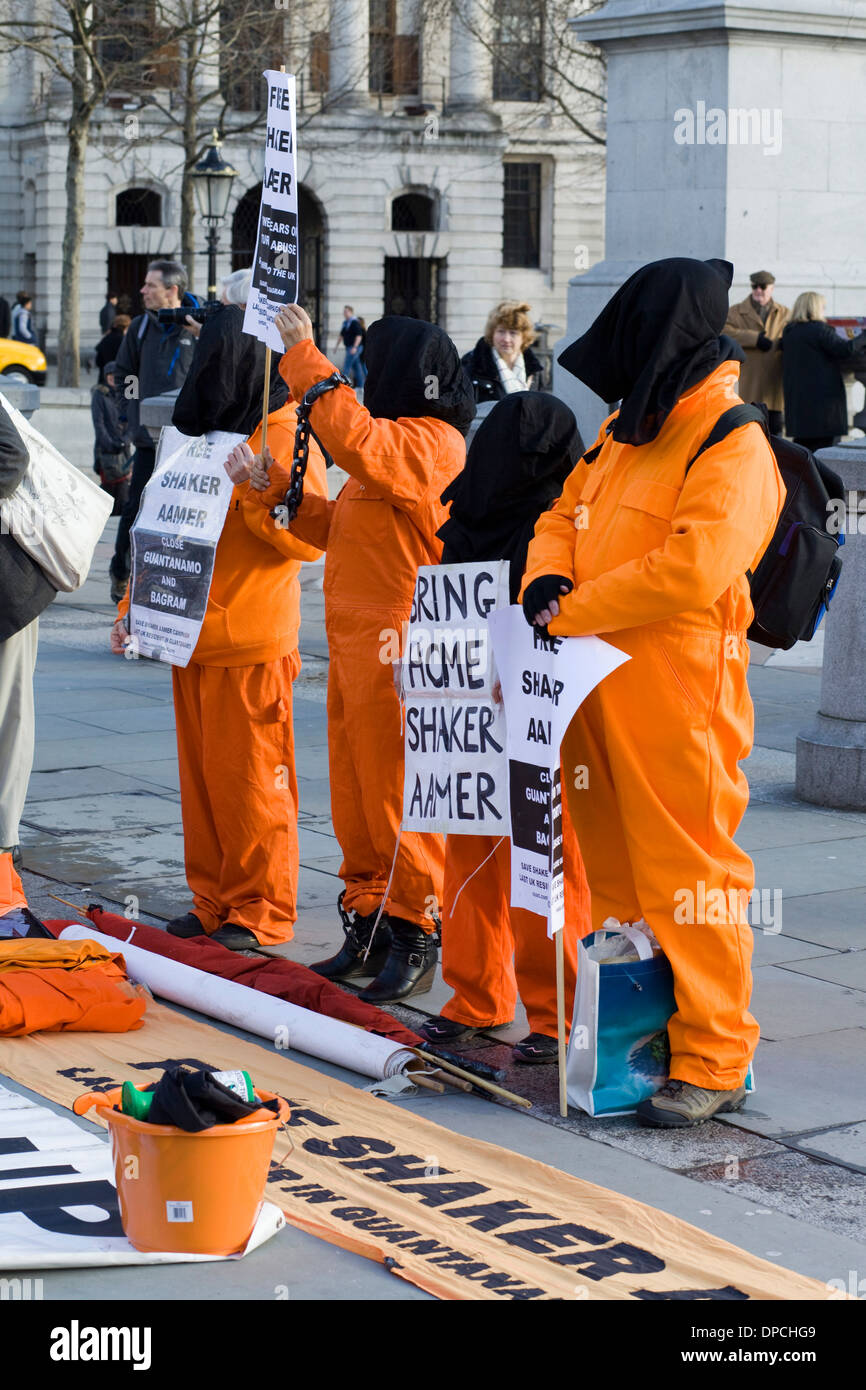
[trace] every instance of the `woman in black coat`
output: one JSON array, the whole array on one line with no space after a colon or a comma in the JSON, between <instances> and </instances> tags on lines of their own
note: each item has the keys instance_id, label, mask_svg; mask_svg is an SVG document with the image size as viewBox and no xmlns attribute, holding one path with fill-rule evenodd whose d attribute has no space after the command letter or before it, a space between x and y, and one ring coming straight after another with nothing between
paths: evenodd
<instances>
[{"instance_id":1,"label":"woman in black coat","mask_svg":"<svg viewBox=\"0 0 866 1390\"><path fill-rule=\"evenodd\" d=\"M853 339L844 339L825 321L825 298L814 291L800 294L794 305L791 320L784 330L781 344L783 351L783 380L786 427L795 442L813 450L829 447L848 432L847 398L842 373L848 366L853 367L852 359L866 349L866 332Z\"/></svg>"},{"instance_id":2,"label":"woman in black coat","mask_svg":"<svg viewBox=\"0 0 866 1390\"><path fill-rule=\"evenodd\" d=\"M536 337L529 314L529 304L516 301L503 301L491 311L483 335L472 350L460 360L471 378L477 404L501 400L507 395L523 390L541 390L544 386L544 371L542 363L529 347Z\"/></svg>"}]
</instances>

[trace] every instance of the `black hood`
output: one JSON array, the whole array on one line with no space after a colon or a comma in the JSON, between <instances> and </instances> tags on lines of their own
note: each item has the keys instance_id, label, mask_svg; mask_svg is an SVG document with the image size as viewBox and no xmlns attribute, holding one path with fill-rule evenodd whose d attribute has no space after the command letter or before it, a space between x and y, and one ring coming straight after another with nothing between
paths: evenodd
<instances>
[{"instance_id":1,"label":"black hood","mask_svg":"<svg viewBox=\"0 0 866 1390\"><path fill-rule=\"evenodd\" d=\"M741 348L723 334L734 267L727 261L670 258L647 264L632 275L618 290L585 334L560 354L559 363L606 402L623 401L612 434L616 441L639 446L654 440L678 398L728 359L745 360Z\"/></svg>"},{"instance_id":2,"label":"black hood","mask_svg":"<svg viewBox=\"0 0 866 1390\"><path fill-rule=\"evenodd\" d=\"M576 420L571 410L554 395L522 391L507 396L497 404L477 430L469 450L465 467L442 494L442 503L450 503L450 516L437 533L444 543L443 563L506 559L511 561L511 596L514 601L522 576L528 544L538 517L560 496L565 481L584 451Z\"/></svg>"},{"instance_id":3,"label":"black hood","mask_svg":"<svg viewBox=\"0 0 866 1390\"><path fill-rule=\"evenodd\" d=\"M476 408L472 386L462 366L455 346L443 329L424 321L392 314L375 321L367 331L364 359L368 372L364 390L364 404L373 417L387 419L433 417L443 420L465 435L474 417Z\"/></svg>"}]
</instances>

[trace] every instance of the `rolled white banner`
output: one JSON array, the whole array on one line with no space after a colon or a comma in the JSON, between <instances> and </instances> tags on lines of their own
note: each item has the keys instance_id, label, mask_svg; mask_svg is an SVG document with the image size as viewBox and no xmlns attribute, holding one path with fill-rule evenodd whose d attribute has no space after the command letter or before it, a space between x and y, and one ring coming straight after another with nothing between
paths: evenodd
<instances>
[{"instance_id":1,"label":"rolled white banner","mask_svg":"<svg viewBox=\"0 0 866 1390\"><path fill-rule=\"evenodd\" d=\"M123 954L130 978L147 986L154 995L265 1038L281 1049L301 1052L378 1080L401 1073L412 1058L412 1052L392 1040L225 979L76 924L65 928L60 934L62 940L94 940L112 952Z\"/></svg>"}]
</instances>

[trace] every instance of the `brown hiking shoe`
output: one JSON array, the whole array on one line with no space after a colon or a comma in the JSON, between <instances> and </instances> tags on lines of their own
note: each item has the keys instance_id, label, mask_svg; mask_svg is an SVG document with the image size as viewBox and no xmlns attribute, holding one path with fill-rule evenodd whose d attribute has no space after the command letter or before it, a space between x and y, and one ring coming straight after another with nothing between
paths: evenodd
<instances>
[{"instance_id":1,"label":"brown hiking shoe","mask_svg":"<svg viewBox=\"0 0 866 1390\"><path fill-rule=\"evenodd\" d=\"M671 1079L650 1098L637 1106L636 1114L643 1124L658 1127L692 1127L701 1125L719 1113L736 1111L741 1107L746 1095L745 1085L732 1090L714 1090L703 1088L681 1080Z\"/></svg>"}]
</instances>

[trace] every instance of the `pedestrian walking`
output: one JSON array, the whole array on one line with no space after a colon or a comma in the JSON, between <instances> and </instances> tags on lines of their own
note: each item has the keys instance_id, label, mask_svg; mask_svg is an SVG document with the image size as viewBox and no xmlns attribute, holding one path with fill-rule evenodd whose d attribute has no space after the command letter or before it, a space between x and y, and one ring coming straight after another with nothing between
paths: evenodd
<instances>
[{"instance_id":1,"label":"pedestrian walking","mask_svg":"<svg viewBox=\"0 0 866 1390\"><path fill-rule=\"evenodd\" d=\"M101 333L105 335L111 328L114 320L119 311L118 306L118 297L116 293L107 295L106 300L99 313L99 324Z\"/></svg>"},{"instance_id":2,"label":"pedestrian walking","mask_svg":"<svg viewBox=\"0 0 866 1390\"><path fill-rule=\"evenodd\" d=\"M112 321L109 329L100 340L96 346L94 353L94 362L98 369L97 386L105 383L106 365L110 362L115 362L124 336L129 327L131 320L128 315L116 314Z\"/></svg>"},{"instance_id":3,"label":"pedestrian walking","mask_svg":"<svg viewBox=\"0 0 866 1390\"><path fill-rule=\"evenodd\" d=\"M112 515L120 516L128 499L132 451L128 438L128 422L122 407L123 398L116 395L113 390L116 362L106 363L104 381L95 385L91 392L91 414L94 427L94 470L100 478L100 485L113 499Z\"/></svg>"},{"instance_id":4,"label":"pedestrian walking","mask_svg":"<svg viewBox=\"0 0 866 1390\"><path fill-rule=\"evenodd\" d=\"M16 304L12 311L12 339L18 341L29 343L35 343L36 339L32 321L32 297L26 291L19 291L16 298Z\"/></svg>"},{"instance_id":5,"label":"pedestrian walking","mask_svg":"<svg viewBox=\"0 0 866 1390\"><path fill-rule=\"evenodd\" d=\"M366 334L361 322L355 315L353 307L347 304L344 308L344 319L338 334L337 345L342 342L344 350L342 373L357 387L362 389L366 381L367 369L363 360L363 348Z\"/></svg>"}]
</instances>

